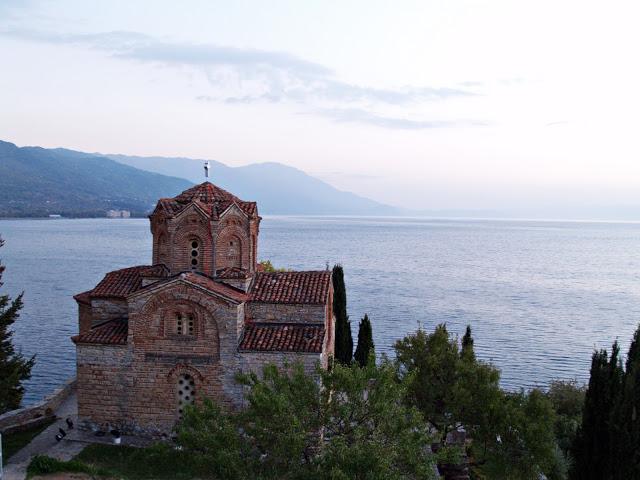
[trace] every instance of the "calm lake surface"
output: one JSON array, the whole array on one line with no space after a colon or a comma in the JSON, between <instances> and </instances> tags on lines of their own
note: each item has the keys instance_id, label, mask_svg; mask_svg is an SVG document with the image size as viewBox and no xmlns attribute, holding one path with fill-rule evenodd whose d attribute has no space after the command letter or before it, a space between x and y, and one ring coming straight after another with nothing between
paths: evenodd
<instances>
[{"instance_id":1,"label":"calm lake surface","mask_svg":"<svg viewBox=\"0 0 640 480\"><path fill-rule=\"evenodd\" d=\"M349 312L356 337L357 321L367 312L372 320L377 352L392 353L393 342L422 325L430 331L437 323L446 322L451 331L462 336L467 323L473 327L477 354L501 368L504 388L544 386L553 378L587 380L591 353L595 347L606 348L618 337L625 352L640 318L640 224L516 221L476 221L374 218L265 217L261 225L259 258L271 260L276 266L298 269L321 269L340 261L345 267ZM151 239L147 219L115 220L99 219L77 220L0 220L0 233L7 242L0 252L0 257L7 268L2 291L14 295L25 290L25 309L15 327L15 341L25 355L37 354L37 363L27 389L25 404L37 401L75 373L75 350L69 337L77 333L77 306L71 296L94 286L109 270L151 262Z\"/></svg>"}]
</instances>

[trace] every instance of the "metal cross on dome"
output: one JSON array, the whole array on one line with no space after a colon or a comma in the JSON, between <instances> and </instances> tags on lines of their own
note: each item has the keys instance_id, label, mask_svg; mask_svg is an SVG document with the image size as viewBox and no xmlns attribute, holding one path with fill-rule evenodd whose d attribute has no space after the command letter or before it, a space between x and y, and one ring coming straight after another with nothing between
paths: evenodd
<instances>
[{"instance_id":1,"label":"metal cross on dome","mask_svg":"<svg viewBox=\"0 0 640 480\"><path fill-rule=\"evenodd\" d=\"M207 178L209 178L209 175L210 163L207 159L204 164L205 176Z\"/></svg>"}]
</instances>

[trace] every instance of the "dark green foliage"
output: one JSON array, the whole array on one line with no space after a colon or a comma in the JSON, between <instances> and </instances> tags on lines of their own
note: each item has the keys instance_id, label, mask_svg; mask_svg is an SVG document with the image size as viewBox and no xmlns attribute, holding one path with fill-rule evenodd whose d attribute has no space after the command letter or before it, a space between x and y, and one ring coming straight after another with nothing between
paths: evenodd
<instances>
[{"instance_id":1,"label":"dark green foliage","mask_svg":"<svg viewBox=\"0 0 640 480\"><path fill-rule=\"evenodd\" d=\"M463 337L461 347L461 355L463 359L465 358L471 360L475 360L475 354L473 346L474 346L474 338L473 340L470 324L466 328L465 334Z\"/></svg>"},{"instance_id":2,"label":"dark green foliage","mask_svg":"<svg viewBox=\"0 0 640 480\"><path fill-rule=\"evenodd\" d=\"M428 334L420 328L414 335L409 335L395 344L396 356L403 370L407 374L404 379L408 385L408 397L410 403L417 406L428 421L441 431L446 431L455 422L461 419L452 417L452 406L457 405L456 397L463 386L460 383L460 357L457 343L449 337L446 325L442 324L437 326L433 334Z\"/></svg>"},{"instance_id":3,"label":"dark green foliage","mask_svg":"<svg viewBox=\"0 0 640 480\"><path fill-rule=\"evenodd\" d=\"M473 439L472 454L478 467L476 473L495 479L537 479L540 473L544 473L551 478L562 479L561 456L554 437L554 415L551 403L541 392L509 394L502 391L499 386L500 372L491 365L477 360L473 352L473 338L468 327L460 349L456 340L450 336L445 325L438 325L432 334L428 334L421 329L399 341L395 345L401 381L406 384L408 404L417 406L428 421L436 427L444 440L446 433L457 425L462 424Z\"/></svg>"},{"instance_id":4,"label":"dark green foliage","mask_svg":"<svg viewBox=\"0 0 640 480\"><path fill-rule=\"evenodd\" d=\"M611 462L614 480L640 479L640 325L634 335L627 357L625 370L621 390L612 415L612 457Z\"/></svg>"},{"instance_id":5,"label":"dark green foliage","mask_svg":"<svg viewBox=\"0 0 640 480\"><path fill-rule=\"evenodd\" d=\"M245 444L241 440L235 423L232 416L224 414L218 406L206 397L201 406L197 408L190 406L185 409L182 423L178 432L178 442L182 447L184 452L189 458L190 463L196 471L208 478L222 478L230 480L246 478L248 470L244 458Z\"/></svg>"},{"instance_id":6,"label":"dark green foliage","mask_svg":"<svg viewBox=\"0 0 640 480\"><path fill-rule=\"evenodd\" d=\"M556 414L555 432L559 447L567 463L570 463L570 450L571 446L575 440L577 432L582 420L582 412L584 404L586 388L577 384L575 381L553 381L550 385L547 395L553 406Z\"/></svg>"},{"instance_id":7,"label":"dark green foliage","mask_svg":"<svg viewBox=\"0 0 640 480\"><path fill-rule=\"evenodd\" d=\"M396 370L392 363L385 361L379 366L372 362L364 367L336 364L331 371L317 371L317 377L306 375L300 363L280 369L273 365L266 366L262 375L242 374L237 378L247 389L247 407L240 413L223 413L209 401L188 411L185 420L178 430L178 440L190 465L195 465L200 475L206 478L307 479L315 480L358 479L432 479L434 458L428 447L431 440L419 411L403 404L404 386L396 381Z\"/></svg>"},{"instance_id":8,"label":"dark green foliage","mask_svg":"<svg viewBox=\"0 0 640 480\"><path fill-rule=\"evenodd\" d=\"M574 480L600 480L609 478L614 465L612 461L613 452L612 439L616 426L612 424L613 413L622 385L623 370L619 354L619 346L615 341L610 357L605 349L593 353L588 387L585 396L582 423L578 431L571 451L574 461L570 476Z\"/></svg>"},{"instance_id":9,"label":"dark green foliage","mask_svg":"<svg viewBox=\"0 0 640 480\"><path fill-rule=\"evenodd\" d=\"M349 365L353 359L353 342L350 323L347 313L347 302L343 268L339 263L333 267L332 278L334 291L333 304L333 310L336 322L335 327L335 359L344 365Z\"/></svg>"},{"instance_id":10,"label":"dark green foliage","mask_svg":"<svg viewBox=\"0 0 640 480\"><path fill-rule=\"evenodd\" d=\"M555 417L552 404L543 392L535 389L530 392L505 393L500 407L501 413L496 430L499 441L493 443L489 446L483 471L491 480L507 480L511 479L530 480L538 480L543 473L551 478L564 478L563 467L559 463L554 433L554 425Z\"/></svg>"},{"instance_id":11,"label":"dark green foliage","mask_svg":"<svg viewBox=\"0 0 640 480\"><path fill-rule=\"evenodd\" d=\"M354 358L359 365L363 368L371 359L375 360L374 354L375 355L373 338L372 333L372 326L367 314L366 314L359 324L358 341L354 356Z\"/></svg>"},{"instance_id":12,"label":"dark green foliage","mask_svg":"<svg viewBox=\"0 0 640 480\"><path fill-rule=\"evenodd\" d=\"M137 448L129 446L120 446L100 444L91 444L84 448L77 457L69 461L61 461L57 459L41 455L33 458L27 470L29 477L36 475L45 475L58 472L86 473L93 478L116 478L124 480L189 480L195 478L221 479L230 477L215 477L202 470L200 463L194 463L194 456L174 448L170 445L165 443L159 443L146 448Z\"/></svg>"},{"instance_id":13,"label":"dark green foliage","mask_svg":"<svg viewBox=\"0 0 640 480\"><path fill-rule=\"evenodd\" d=\"M26 360L20 353L15 351L12 341L13 333L9 327L19 318L19 312L23 306L22 299L23 295L21 294L12 302L8 295L0 295L0 414L13 409L19 408L24 392L22 382L30 378L32 368L35 362L35 357ZM0 288L2 285L2 275L5 267L0 264ZM5 243L0 237L0 248Z\"/></svg>"},{"instance_id":14,"label":"dark green foliage","mask_svg":"<svg viewBox=\"0 0 640 480\"><path fill-rule=\"evenodd\" d=\"M77 460L64 461L43 455L36 455L31 461L27 469L27 473L29 477L37 475L46 475L61 472L84 473L91 475L106 475L108 472L100 470Z\"/></svg>"}]
</instances>

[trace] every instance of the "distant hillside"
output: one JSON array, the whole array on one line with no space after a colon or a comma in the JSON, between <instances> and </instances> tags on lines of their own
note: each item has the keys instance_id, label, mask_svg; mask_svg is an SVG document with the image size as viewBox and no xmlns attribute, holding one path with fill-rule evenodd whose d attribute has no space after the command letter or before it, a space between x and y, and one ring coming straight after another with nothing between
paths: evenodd
<instances>
[{"instance_id":1,"label":"distant hillside","mask_svg":"<svg viewBox=\"0 0 640 480\"><path fill-rule=\"evenodd\" d=\"M38 147L18 147L11 143L0 141L0 217L35 217L56 214L79 217L104 216L108 209L129 209L133 215L145 215L154 205L158 198L175 195L193 185L189 181L140 170L101 156L63 149L45 149Z\"/></svg>"},{"instance_id":2,"label":"distant hillside","mask_svg":"<svg viewBox=\"0 0 640 480\"><path fill-rule=\"evenodd\" d=\"M341 191L328 184L297 169L278 163L262 163L239 167L230 167L216 161L211 161L210 181L245 200L257 201L260 213L265 214L355 215L391 215L400 214L399 209L347 192ZM120 155L104 155L114 160L137 168L167 175L185 178L195 183L204 181L203 160L183 158L151 157L140 157Z\"/></svg>"}]
</instances>

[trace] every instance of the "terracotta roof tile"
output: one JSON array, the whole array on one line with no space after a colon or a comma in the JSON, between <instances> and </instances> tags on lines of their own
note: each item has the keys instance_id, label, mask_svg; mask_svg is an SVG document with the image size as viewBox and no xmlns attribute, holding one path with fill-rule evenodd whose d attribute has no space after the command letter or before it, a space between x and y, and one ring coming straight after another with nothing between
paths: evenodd
<instances>
[{"instance_id":1,"label":"terracotta roof tile","mask_svg":"<svg viewBox=\"0 0 640 480\"><path fill-rule=\"evenodd\" d=\"M193 203L200 207L207 215L216 218L226 210L231 205L235 203L245 213L250 216L257 215L257 206L256 202L249 202L241 200L237 197L229 192L208 182L204 182L185 191L173 198L166 198L160 199L152 215L162 211L171 216L176 215L189 205Z\"/></svg>"},{"instance_id":2,"label":"terracotta roof tile","mask_svg":"<svg viewBox=\"0 0 640 480\"><path fill-rule=\"evenodd\" d=\"M279 272L271 273L261 272L257 273L250 289L250 296L249 301L253 302L270 303L304 304L324 304L327 300L327 296L330 288L331 276L331 271L302 271L300 272Z\"/></svg>"},{"instance_id":3,"label":"terracotta roof tile","mask_svg":"<svg viewBox=\"0 0 640 480\"><path fill-rule=\"evenodd\" d=\"M154 289L169 282L173 281L179 278L210 291L221 295L237 302L242 303L246 301L248 297L244 291L222 282L217 281L202 273L198 272L184 272L158 282L146 286L130 293L138 292L142 293L150 289Z\"/></svg>"},{"instance_id":4,"label":"terracotta roof tile","mask_svg":"<svg viewBox=\"0 0 640 480\"><path fill-rule=\"evenodd\" d=\"M153 266L135 266L114 271L107 273L103 279L93 290L89 292L90 297L104 297L123 298L142 287L142 277L147 275L154 276L159 276L166 275L167 271L165 265L157 265Z\"/></svg>"},{"instance_id":5,"label":"terracotta roof tile","mask_svg":"<svg viewBox=\"0 0 640 480\"><path fill-rule=\"evenodd\" d=\"M216 281L204 274L193 272L180 273L180 277L189 282L202 287L210 291L230 298L240 303L247 301L247 294L243 291L221 282Z\"/></svg>"},{"instance_id":6,"label":"terracotta roof tile","mask_svg":"<svg viewBox=\"0 0 640 480\"><path fill-rule=\"evenodd\" d=\"M243 337L239 347L239 351L280 352L321 353L324 340L325 330L324 325L294 324L255 323L245 326Z\"/></svg>"},{"instance_id":7,"label":"terracotta roof tile","mask_svg":"<svg viewBox=\"0 0 640 480\"><path fill-rule=\"evenodd\" d=\"M89 304L90 304L91 296L90 297L91 291L92 290L90 290L78 294L73 297L78 303Z\"/></svg>"},{"instance_id":8,"label":"terracotta roof tile","mask_svg":"<svg viewBox=\"0 0 640 480\"><path fill-rule=\"evenodd\" d=\"M90 331L83 334L72 337L73 343L94 344L117 345L124 345L127 343L128 323L126 319L119 319L117 320L113 320L92 328Z\"/></svg>"}]
</instances>

